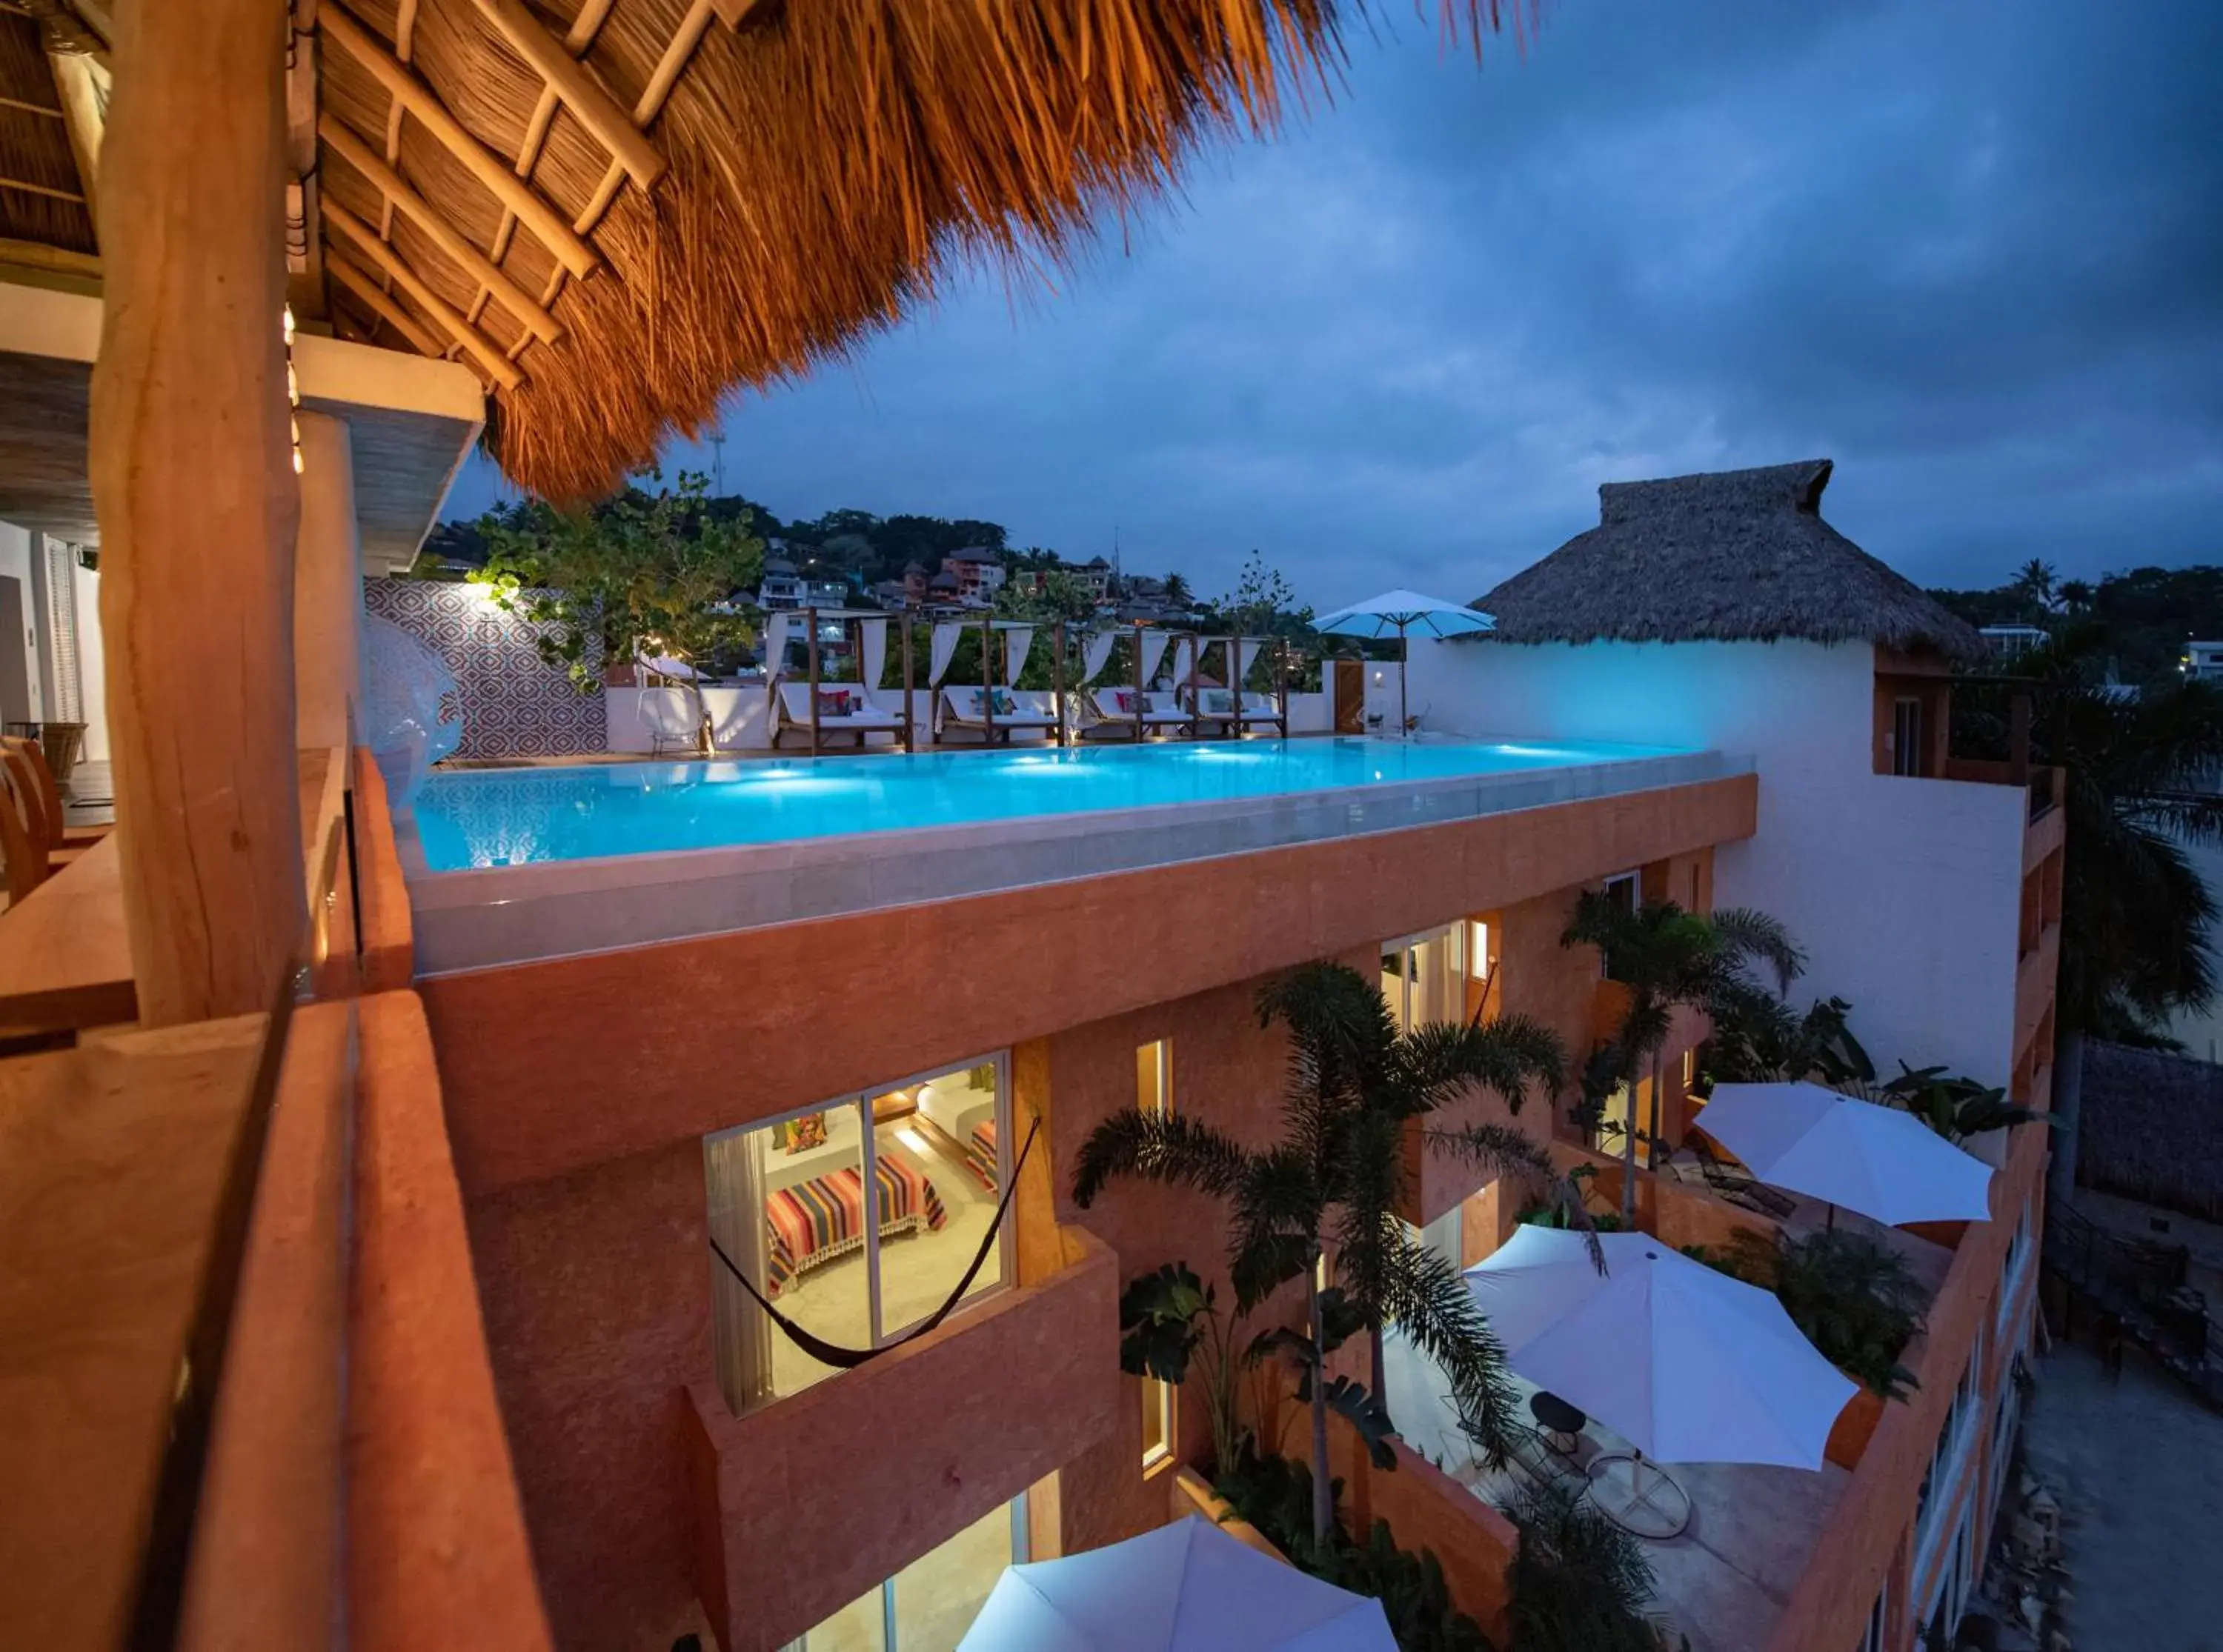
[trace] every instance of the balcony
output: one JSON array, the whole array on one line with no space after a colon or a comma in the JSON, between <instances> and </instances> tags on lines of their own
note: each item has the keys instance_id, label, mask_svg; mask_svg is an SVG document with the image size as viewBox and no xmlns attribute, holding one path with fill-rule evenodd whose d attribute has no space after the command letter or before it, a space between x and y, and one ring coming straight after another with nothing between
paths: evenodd
<instances>
[{"instance_id":1,"label":"balcony","mask_svg":"<svg viewBox=\"0 0 2223 1652\"><path fill-rule=\"evenodd\" d=\"M683 1423L696 1524L696 1592L729 1652L784 1646L952 1535L1057 1470L1111 1432L1118 1407L1117 1257L1081 1229L1065 1228L1063 1266L1039 1281L998 1296L894 1351L737 1418L714 1384L690 1386ZM826 1442L879 1442L872 1458Z\"/></svg>"}]
</instances>

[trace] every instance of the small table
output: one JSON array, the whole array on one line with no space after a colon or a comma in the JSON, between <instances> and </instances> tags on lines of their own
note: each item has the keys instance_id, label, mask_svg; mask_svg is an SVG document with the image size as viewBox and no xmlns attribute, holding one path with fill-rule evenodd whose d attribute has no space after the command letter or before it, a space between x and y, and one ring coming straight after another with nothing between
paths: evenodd
<instances>
[{"instance_id":1,"label":"small table","mask_svg":"<svg viewBox=\"0 0 2223 1652\"><path fill-rule=\"evenodd\" d=\"M1588 1421L1584 1412L1548 1391L1539 1390L1530 1397L1529 1408L1539 1425L1546 1430L1550 1448L1563 1456L1573 1456L1578 1448L1579 1437Z\"/></svg>"},{"instance_id":2,"label":"small table","mask_svg":"<svg viewBox=\"0 0 2223 1652\"><path fill-rule=\"evenodd\" d=\"M1587 1466L1591 1502L1611 1521L1633 1535L1656 1541L1668 1541L1681 1535L1691 1523L1691 1507L1689 1495L1678 1483L1638 1452L1615 1451L1601 1454Z\"/></svg>"}]
</instances>

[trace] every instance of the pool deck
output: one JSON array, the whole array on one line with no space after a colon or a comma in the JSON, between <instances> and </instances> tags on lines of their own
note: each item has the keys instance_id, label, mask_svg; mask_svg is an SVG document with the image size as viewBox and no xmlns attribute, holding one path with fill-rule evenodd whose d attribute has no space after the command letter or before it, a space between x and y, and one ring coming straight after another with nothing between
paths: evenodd
<instances>
[{"instance_id":1,"label":"pool deck","mask_svg":"<svg viewBox=\"0 0 2223 1652\"><path fill-rule=\"evenodd\" d=\"M1000 820L746 845L445 871L431 870L410 820L396 822L415 921L419 973L436 974L641 945L1361 835L1391 832L1710 781L1751 771L1751 763L1705 751L1570 763L1558 766L1216 801Z\"/></svg>"}]
</instances>

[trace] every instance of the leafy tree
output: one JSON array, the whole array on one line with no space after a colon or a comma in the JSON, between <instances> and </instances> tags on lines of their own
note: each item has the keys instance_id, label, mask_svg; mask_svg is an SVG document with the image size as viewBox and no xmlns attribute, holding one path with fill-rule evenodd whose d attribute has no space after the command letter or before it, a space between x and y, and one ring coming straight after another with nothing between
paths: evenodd
<instances>
[{"instance_id":1,"label":"leafy tree","mask_svg":"<svg viewBox=\"0 0 2223 1652\"><path fill-rule=\"evenodd\" d=\"M1094 618L1094 602L1086 587L1067 573L1054 571L1042 575L1038 589L1032 575L1010 580L994 594L993 611L998 618L1032 620L1045 625L1062 622L1073 627L1085 625Z\"/></svg>"},{"instance_id":2,"label":"leafy tree","mask_svg":"<svg viewBox=\"0 0 2223 1652\"><path fill-rule=\"evenodd\" d=\"M2223 690L2181 678L2130 694L2106 683L2102 624L2069 622L2049 644L2015 663L2025 687L1981 682L1962 684L1955 693L1955 745L1976 756L2008 758L2013 694L2032 696L2031 757L2034 763L2064 767L2067 840L2057 1014L2062 1040L2056 1067L2064 1092L2063 1113L2072 1113L2083 1036L2166 1046L2165 1021L2173 1012L2205 1009L2218 987L2213 955L2216 901L2186 855L2186 845L2223 844Z\"/></svg>"},{"instance_id":3,"label":"leafy tree","mask_svg":"<svg viewBox=\"0 0 2223 1652\"><path fill-rule=\"evenodd\" d=\"M1898 1363L1898 1355L1922 1324L1921 1310L1927 1297L1904 1254L1867 1234L1847 1228L1829 1228L1794 1240L1778 1233L1772 1257L1766 1241L1748 1231L1738 1234L1737 1256L1744 1275L1773 1289L1794 1323L1822 1354L1886 1399L1902 1399L1918 1383L1911 1372Z\"/></svg>"},{"instance_id":4,"label":"leafy tree","mask_svg":"<svg viewBox=\"0 0 2223 1652\"><path fill-rule=\"evenodd\" d=\"M1656 1578L1641 1541L1612 1523L1583 1497L1555 1484L1527 1486L1504 1511L1521 1535L1508 1575L1510 1624L1521 1652L1657 1652L1662 1643L1647 1611L1656 1591Z\"/></svg>"},{"instance_id":5,"label":"leafy tree","mask_svg":"<svg viewBox=\"0 0 2223 1652\"><path fill-rule=\"evenodd\" d=\"M1181 574L1175 572L1166 575L1163 584L1165 600L1169 607L1186 609L1194 600L1188 581Z\"/></svg>"},{"instance_id":6,"label":"leafy tree","mask_svg":"<svg viewBox=\"0 0 2223 1652\"><path fill-rule=\"evenodd\" d=\"M1736 982L1707 1007L1712 1029L1702 1053L1699 1076L1708 1091L1714 1084L1814 1081L1836 1087L1861 1084L1874 1078L1873 1062L1848 1026L1851 1005L1840 996L1815 1001L1803 1014L1794 1011L1784 998L1755 983Z\"/></svg>"},{"instance_id":7,"label":"leafy tree","mask_svg":"<svg viewBox=\"0 0 2223 1652\"><path fill-rule=\"evenodd\" d=\"M1556 1086L1561 1069L1557 1041L1546 1028L1515 1016L1488 1024L1426 1026L1400 1035L1376 986L1347 965L1323 963L1303 967L1262 988L1257 1002L1262 1026L1287 1025L1291 1051L1281 1141L1250 1150L1195 1116L1126 1109L1101 1122L1084 1143L1075 1165L1074 1199L1086 1209L1110 1182L1128 1176L1196 1189L1231 1202L1230 1274L1239 1316L1250 1313L1285 1284L1304 1283L1307 1330L1271 1329L1252 1343L1253 1357L1275 1353L1294 1360L1311 1415L1314 1537L1323 1542L1332 1517L1326 1417L1331 1408L1351 1420L1382 1467L1395 1463L1383 1442L1393 1426L1382 1405L1379 1329L1391 1319L1448 1373L1456 1401L1494 1455L1503 1456L1514 1410L1501 1352L1454 1266L1413 1238L1395 1214L1403 1190L1401 1148L1406 1124L1478 1084L1516 1104L1532 1078ZM1326 1355L1361 1329L1376 1335L1371 1388L1325 1372ZM1526 1153L1529 1165L1550 1165L1532 1146L1483 1140L1474 1149ZM1338 1283L1324 1287L1319 1264L1332 1242Z\"/></svg>"},{"instance_id":8,"label":"leafy tree","mask_svg":"<svg viewBox=\"0 0 2223 1652\"><path fill-rule=\"evenodd\" d=\"M761 574L764 544L745 520L721 519L706 510L704 475L682 472L676 489L630 487L607 503L566 512L535 500L490 513L476 524L490 551L482 578L498 606L545 626L538 642L543 658L565 672L583 694L596 691L595 660L628 662L640 653L692 663L731 643L747 640L752 628L739 606ZM696 688L696 698L703 747L708 750L709 724Z\"/></svg>"},{"instance_id":9,"label":"leafy tree","mask_svg":"<svg viewBox=\"0 0 2223 1652\"><path fill-rule=\"evenodd\" d=\"M1748 1002L1753 989L1748 966L1766 964L1782 991L1804 969L1804 958L1780 924L1763 913L1729 908L1703 917L1665 900L1629 908L1600 888L1583 891L1561 941L1562 946L1589 945L1603 952L1609 977L1626 987L1629 1002L1614 1033L1586 1065L1582 1083L1586 1121L1595 1122L1610 1095L1625 1087L1630 1096L1629 1119L1623 1131L1623 1218L1633 1224L1635 1208L1636 1085L1665 1045L1678 1007L1705 1010L1720 1001Z\"/></svg>"}]
</instances>

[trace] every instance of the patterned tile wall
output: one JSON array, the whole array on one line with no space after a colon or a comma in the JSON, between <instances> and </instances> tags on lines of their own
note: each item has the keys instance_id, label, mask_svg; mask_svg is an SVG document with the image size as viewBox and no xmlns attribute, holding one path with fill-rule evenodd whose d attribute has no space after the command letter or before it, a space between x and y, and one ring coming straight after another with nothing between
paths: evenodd
<instances>
[{"instance_id":1,"label":"patterned tile wall","mask_svg":"<svg viewBox=\"0 0 2223 1652\"><path fill-rule=\"evenodd\" d=\"M486 605L465 585L395 578L368 578L364 581L366 609L426 641L443 656L460 687L464 720L457 757L469 758L538 757L604 751L608 744L602 694L578 692L564 672L546 664L537 651L536 638L544 628Z\"/></svg>"}]
</instances>

